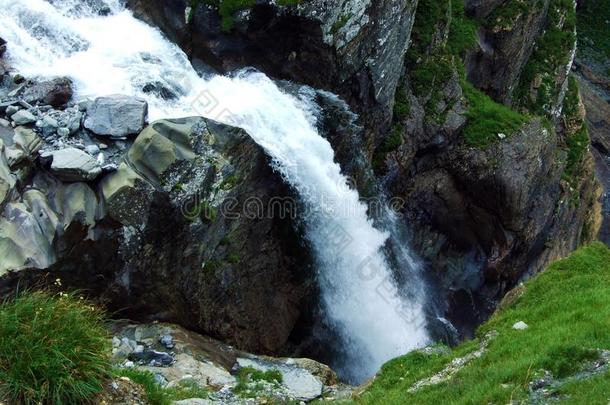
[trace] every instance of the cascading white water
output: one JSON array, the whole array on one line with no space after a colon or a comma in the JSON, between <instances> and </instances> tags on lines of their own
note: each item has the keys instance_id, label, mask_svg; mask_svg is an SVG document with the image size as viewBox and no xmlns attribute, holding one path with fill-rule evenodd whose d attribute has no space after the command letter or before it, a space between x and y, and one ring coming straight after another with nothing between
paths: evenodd
<instances>
[{"instance_id":1,"label":"cascading white water","mask_svg":"<svg viewBox=\"0 0 610 405\"><path fill-rule=\"evenodd\" d=\"M323 305L329 321L339 333L345 357L338 361L342 374L355 381L371 376L383 362L428 342L421 300L411 295L407 299L393 281L392 272L382 250L390 234L375 229L357 192L349 188L339 165L335 163L333 148L315 129L315 107L308 97L294 97L282 91L265 75L255 72L242 72L234 77L217 76L204 79L199 77L182 51L155 29L135 19L119 0L0 0L0 35L9 42L8 55L12 66L25 76L68 76L73 79L79 99L118 93L140 96L148 100L151 119L201 115L244 128L272 158L277 169L297 192L309 211L305 219L306 233L315 254ZM171 102L142 91L147 83L158 83L179 96Z\"/></svg>"}]
</instances>

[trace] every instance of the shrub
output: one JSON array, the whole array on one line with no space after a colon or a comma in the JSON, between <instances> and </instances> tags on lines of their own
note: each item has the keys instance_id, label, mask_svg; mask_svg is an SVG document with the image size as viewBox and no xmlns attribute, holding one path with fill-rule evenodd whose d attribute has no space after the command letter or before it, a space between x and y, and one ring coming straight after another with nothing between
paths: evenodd
<instances>
[{"instance_id":1,"label":"shrub","mask_svg":"<svg viewBox=\"0 0 610 405\"><path fill-rule=\"evenodd\" d=\"M29 404L70 404L86 402L102 391L103 385L109 374L110 367L109 356L110 350L108 337L104 325L104 316L100 310L83 300L72 294L51 295L45 292L29 292L20 294L15 298L2 304L0 308L0 389L2 396L15 402Z\"/></svg>"}]
</instances>

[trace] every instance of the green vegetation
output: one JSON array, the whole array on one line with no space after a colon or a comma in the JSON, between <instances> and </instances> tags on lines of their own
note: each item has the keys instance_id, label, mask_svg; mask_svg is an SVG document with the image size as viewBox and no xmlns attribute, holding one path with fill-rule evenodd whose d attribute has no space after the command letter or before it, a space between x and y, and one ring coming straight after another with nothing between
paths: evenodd
<instances>
[{"instance_id":1,"label":"green vegetation","mask_svg":"<svg viewBox=\"0 0 610 405\"><path fill-rule=\"evenodd\" d=\"M463 0L452 0L452 17L449 36L447 44L450 53L454 55L461 56L467 51L475 46L476 42L476 34L478 27L477 21L466 16L464 2Z\"/></svg>"},{"instance_id":2,"label":"green vegetation","mask_svg":"<svg viewBox=\"0 0 610 405\"><path fill-rule=\"evenodd\" d=\"M380 171L383 167L386 155L398 149L404 141L403 137L405 130L403 122L407 119L410 112L410 103L405 90L404 86L400 86L397 90L393 112L393 123L390 135L386 137L386 138L382 144L375 152L373 159L373 166L375 170Z\"/></svg>"},{"instance_id":3,"label":"green vegetation","mask_svg":"<svg viewBox=\"0 0 610 405\"><path fill-rule=\"evenodd\" d=\"M190 6L194 9L201 4L213 6L218 9L218 12L221 18L221 26L224 31L230 31L234 25L234 16L238 11L250 9L256 4L256 0L190 0ZM293 6L299 4L300 0L277 0L276 3L281 6Z\"/></svg>"},{"instance_id":4,"label":"green vegetation","mask_svg":"<svg viewBox=\"0 0 610 405\"><path fill-rule=\"evenodd\" d=\"M177 401L194 398L207 399L209 394L207 390L199 386L193 381L183 381L179 386L170 388L164 388L156 382L153 374L148 371L130 368L122 368L120 369L115 369L113 373L115 377L126 377L135 383L142 386L146 394L146 398L150 405L170 405L173 401Z\"/></svg>"},{"instance_id":5,"label":"green vegetation","mask_svg":"<svg viewBox=\"0 0 610 405\"><path fill-rule=\"evenodd\" d=\"M579 38L579 45L580 49L600 62L606 62L610 57L610 37L608 33L610 30L610 0L595 0L593 1L587 1L582 5L577 14L577 19Z\"/></svg>"},{"instance_id":6,"label":"green vegetation","mask_svg":"<svg viewBox=\"0 0 610 405\"><path fill-rule=\"evenodd\" d=\"M103 313L97 308L73 294L54 295L44 292L21 293L13 299L0 305L0 396L12 403L37 404L43 403L56 404L85 403L100 393L109 374L110 366L109 354L110 350L109 340L105 329Z\"/></svg>"},{"instance_id":7,"label":"green vegetation","mask_svg":"<svg viewBox=\"0 0 610 405\"><path fill-rule=\"evenodd\" d=\"M573 0L552 0L549 7L548 20L545 32L537 41L535 50L524 69L520 82L515 92L515 99L518 104L532 113L542 116L551 112L553 101L557 100L561 87L556 82L557 75L568 65L575 42L576 15L573 6Z\"/></svg>"},{"instance_id":8,"label":"green vegetation","mask_svg":"<svg viewBox=\"0 0 610 405\"><path fill-rule=\"evenodd\" d=\"M235 393L245 398L252 398L256 397L257 392L261 390L264 384L280 385L283 380L282 373L276 370L261 371L251 367L244 367L238 370L236 377L237 379L237 384L234 390Z\"/></svg>"},{"instance_id":9,"label":"green vegetation","mask_svg":"<svg viewBox=\"0 0 610 405\"><path fill-rule=\"evenodd\" d=\"M414 45L410 48L407 58L410 81L414 94L425 102L426 119L430 122L443 123L446 115L436 110L445 96L443 91L447 84L457 73L461 78L461 84L468 109L466 116L468 120L464 132L466 143L471 146L484 147L499 139L498 134L510 135L521 128L528 118L493 100L466 81L462 59L463 55L476 44L476 33L479 23L466 15L463 0L446 0L442 1L424 0L419 3L413 30ZM516 1L514 7L508 2L501 7L503 15L511 15L519 11L522 6L522 1ZM399 141L393 128L393 133L379 151L384 152ZM434 44L434 39L440 36L436 33L446 29L448 24L448 37L446 43ZM453 100L448 100L445 114Z\"/></svg>"},{"instance_id":10,"label":"green vegetation","mask_svg":"<svg viewBox=\"0 0 610 405\"><path fill-rule=\"evenodd\" d=\"M484 20L483 24L488 28L492 30L511 30L515 21L522 15L529 12L531 7L539 7L542 5L542 1L537 0L533 6L531 1L523 0L510 0L504 2L495 8L490 16Z\"/></svg>"},{"instance_id":11,"label":"green vegetation","mask_svg":"<svg viewBox=\"0 0 610 405\"><path fill-rule=\"evenodd\" d=\"M468 120L464 130L464 136L467 143L471 146L483 148L498 140L500 133L508 136L516 132L528 121L527 117L515 111L504 105L494 101L484 93L475 88L465 80L462 81L462 86L466 100L468 104L468 109L466 116Z\"/></svg>"},{"instance_id":12,"label":"green vegetation","mask_svg":"<svg viewBox=\"0 0 610 405\"><path fill-rule=\"evenodd\" d=\"M562 114L565 120L567 125L579 124L577 123L582 122L582 118L579 113L580 107L580 98L578 86L577 81L574 75L570 75L568 79L568 89L565 96L563 104Z\"/></svg>"},{"instance_id":13,"label":"green vegetation","mask_svg":"<svg viewBox=\"0 0 610 405\"><path fill-rule=\"evenodd\" d=\"M566 129L565 144L565 149L567 153L566 167L562 178L569 183L571 187L576 188L578 182L582 177L584 159L590 143L588 128L584 122L580 112L580 96L577 82L574 76L570 75L568 83L568 89L565 96L563 106L563 118Z\"/></svg>"},{"instance_id":14,"label":"green vegetation","mask_svg":"<svg viewBox=\"0 0 610 405\"><path fill-rule=\"evenodd\" d=\"M566 140L567 150L567 159L566 168L564 172L563 179L571 183L576 179L581 178L582 165L590 143L587 125L583 124L581 128L572 135L568 136Z\"/></svg>"},{"instance_id":15,"label":"green vegetation","mask_svg":"<svg viewBox=\"0 0 610 405\"><path fill-rule=\"evenodd\" d=\"M610 282L610 250L599 242L575 252L571 257L553 264L544 272L509 294L498 312L477 331L475 340L466 342L454 349L435 350L430 354L417 351L384 364L380 375L366 392L352 402L360 404L484 404L531 403L530 383L543 375L543 369L551 373L556 383L544 388L549 391L545 399L568 404L607 404L610 394L610 372L576 378L571 378L589 362L599 357L599 350L610 349L610 296L608 289ZM480 357L474 358L445 381L422 387L414 392L408 392L414 383L430 377L442 370L453 360L478 350L484 337L494 332L498 334L489 341L487 348ZM520 321L527 323L530 328L515 331L511 326Z\"/></svg>"}]
</instances>

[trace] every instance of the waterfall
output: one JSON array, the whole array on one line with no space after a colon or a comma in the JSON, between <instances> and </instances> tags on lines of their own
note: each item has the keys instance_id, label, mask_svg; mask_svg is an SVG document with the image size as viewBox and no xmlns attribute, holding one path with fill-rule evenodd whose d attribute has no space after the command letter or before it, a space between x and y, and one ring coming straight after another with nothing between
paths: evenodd
<instances>
[{"instance_id":1,"label":"waterfall","mask_svg":"<svg viewBox=\"0 0 610 405\"><path fill-rule=\"evenodd\" d=\"M202 78L194 70L185 54L157 30L136 19L116 0L0 0L0 34L8 43L8 57L12 66L26 77L68 76L75 82L76 98L81 99L117 93L139 96L148 100L150 119L201 115L245 129L272 159L274 167L295 190L308 210L304 219L305 233L313 251L326 321L338 331L343 355L335 364L341 374L351 381L360 381L374 374L385 361L428 343L421 294L407 294L395 281L384 247L393 230L376 229L357 193L349 184L335 160L333 148L316 130L316 105L304 90L301 96L288 94L262 73L246 69L230 77L218 76ZM149 82L162 87L175 96L163 98L142 90ZM391 262L406 265L409 252L402 252Z\"/></svg>"}]
</instances>

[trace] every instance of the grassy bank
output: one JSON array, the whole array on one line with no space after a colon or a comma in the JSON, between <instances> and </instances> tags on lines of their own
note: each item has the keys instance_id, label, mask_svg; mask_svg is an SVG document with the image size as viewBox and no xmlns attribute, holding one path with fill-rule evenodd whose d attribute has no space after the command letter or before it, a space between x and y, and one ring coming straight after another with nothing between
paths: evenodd
<instances>
[{"instance_id":1,"label":"grassy bank","mask_svg":"<svg viewBox=\"0 0 610 405\"><path fill-rule=\"evenodd\" d=\"M610 350L610 250L598 243L580 250L567 259L554 264L545 272L509 294L498 313L478 330L476 339L453 349L438 347L427 352L415 352L386 363L376 381L353 403L362 404L506 404L512 401L529 403L606 404L610 403L610 373L602 368L593 372L592 364L600 357L600 349ZM512 327L520 320L530 326L524 330L517 330ZM441 376L437 383L431 383L430 376ZM462 361L467 364L461 366L450 366ZM487 348L483 343L487 335Z\"/></svg>"}]
</instances>

